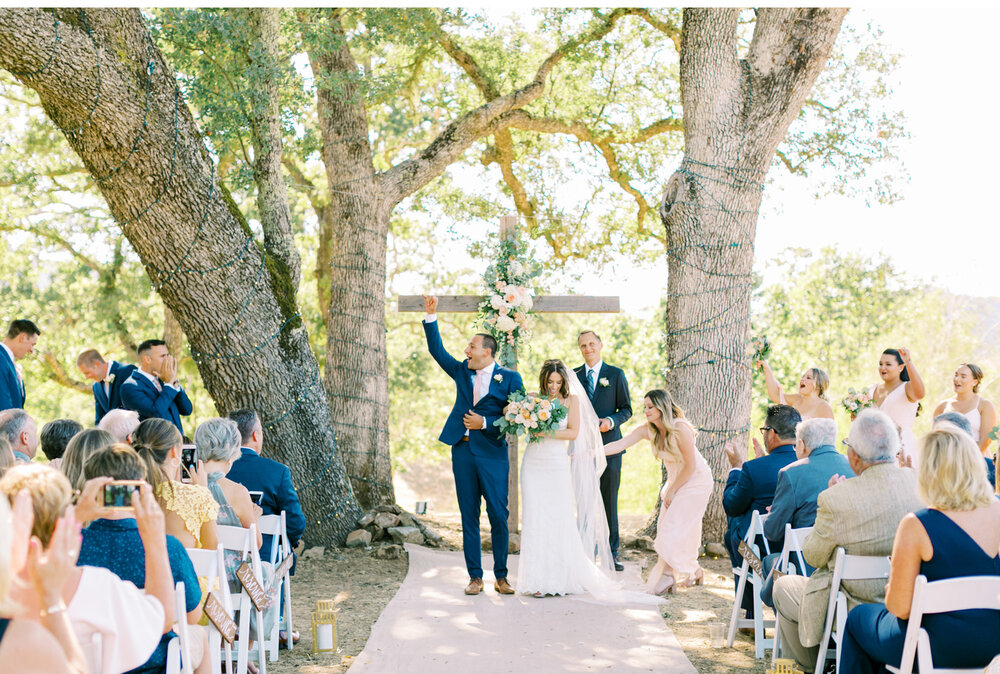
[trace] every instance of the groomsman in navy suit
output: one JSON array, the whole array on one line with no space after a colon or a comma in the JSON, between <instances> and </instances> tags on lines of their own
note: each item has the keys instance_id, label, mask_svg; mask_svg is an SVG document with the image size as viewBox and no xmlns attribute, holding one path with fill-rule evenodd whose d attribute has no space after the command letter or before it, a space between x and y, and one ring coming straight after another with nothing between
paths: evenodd
<instances>
[{"instance_id":1,"label":"groomsman in navy suit","mask_svg":"<svg viewBox=\"0 0 1000 674\"><path fill-rule=\"evenodd\" d=\"M428 349L432 357L456 383L456 401L438 440L452 446L452 464L463 529L463 549L470 580L464 594L477 595L483 590L483 575L479 524L481 500L485 499L490 524L494 564L495 590L501 594L515 594L507 580L508 530L508 486L509 464L506 437L493 423L502 415L510 394L524 388L518 372L500 366L494 361L498 343L492 336L483 334L474 335L465 349L466 360L460 361L448 354L443 345L437 323L437 297L424 296L426 316L423 322Z\"/></svg>"},{"instance_id":2,"label":"groomsman in navy suit","mask_svg":"<svg viewBox=\"0 0 1000 674\"><path fill-rule=\"evenodd\" d=\"M177 362L169 353L165 342L161 340L146 340L139 345L138 351L140 366L121 387L121 402L123 408L138 412L140 421L150 418L161 418L171 421L183 435L184 431L180 417L190 415L193 410L192 404L177 379Z\"/></svg>"},{"instance_id":3,"label":"groomsman in navy suit","mask_svg":"<svg viewBox=\"0 0 1000 674\"><path fill-rule=\"evenodd\" d=\"M0 392L0 411L14 408L21 409L25 405L26 393L23 378L16 365L16 361L33 352L33 347L37 342L40 331L32 321L24 319L18 319L11 322L6 336L0 343Z\"/></svg>"},{"instance_id":4,"label":"groomsman in navy suit","mask_svg":"<svg viewBox=\"0 0 1000 674\"><path fill-rule=\"evenodd\" d=\"M585 330L578 337L578 345L585 360L584 364L575 369L578 379L585 389L599 419L603 444L607 444L621 439L621 425L633 415L627 381L622 369L605 364L601 359L602 341L593 330ZM614 566L617 571L623 571L625 567L616 560L619 543L619 528L617 510L623 452L607 456L607 465L600 478L600 488L610 532L609 543L612 554L615 558Z\"/></svg>"},{"instance_id":5,"label":"groomsman in navy suit","mask_svg":"<svg viewBox=\"0 0 1000 674\"><path fill-rule=\"evenodd\" d=\"M136 369L134 365L117 363L116 361L106 362L99 352L94 349L87 349L78 356L77 367L84 376L95 381L92 388L95 401L95 427L101 420L110 410L123 408L121 400L121 388Z\"/></svg>"}]
</instances>

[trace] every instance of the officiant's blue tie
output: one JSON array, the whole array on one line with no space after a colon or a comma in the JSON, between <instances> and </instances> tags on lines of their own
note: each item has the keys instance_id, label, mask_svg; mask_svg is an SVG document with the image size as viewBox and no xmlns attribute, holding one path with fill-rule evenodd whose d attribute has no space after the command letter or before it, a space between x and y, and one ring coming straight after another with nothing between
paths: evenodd
<instances>
[{"instance_id":1,"label":"officiant's blue tie","mask_svg":"<svg viewBox=\"0 0 1000 674\"><path fill-rule=\"evenodd\" d=\"M595 373L593 369L588 371L586 381L586 390L588 397L592 400L594 395L595 389Z\"/></svg>"}]
</instances>

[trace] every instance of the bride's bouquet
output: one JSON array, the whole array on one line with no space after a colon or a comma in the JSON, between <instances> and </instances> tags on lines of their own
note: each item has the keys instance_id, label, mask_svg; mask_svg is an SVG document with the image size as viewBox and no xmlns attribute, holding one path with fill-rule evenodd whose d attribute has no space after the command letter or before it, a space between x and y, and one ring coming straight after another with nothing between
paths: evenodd
<instances>
[{"instance_id":1,"label":"bride's bouquet","mask_svg":"<svg viewBox=\"0 0 1000 674\"><path fill-rule=\"evenodd\" d=\"M849 413L852 420L864 409L872 406L874 401L871 395L866 391L857 391L853 388L849 388L848 395L843 398L842 403L845 410Z\"/></svg>"},{"instance_id":2,"label":"bride's bouquet","mask_svg":"<svg viewBox=\"0 0 1000 674\"><path fill-rule=\"evenodd\" d=\"M502 432L518 435L527 435L530 442L537 440L550 434L568 414L568 407L556 400L538 396L528 395L523 389L510 395L504 416L497 419L494 423Z\"/></svg>"}]
</instances>

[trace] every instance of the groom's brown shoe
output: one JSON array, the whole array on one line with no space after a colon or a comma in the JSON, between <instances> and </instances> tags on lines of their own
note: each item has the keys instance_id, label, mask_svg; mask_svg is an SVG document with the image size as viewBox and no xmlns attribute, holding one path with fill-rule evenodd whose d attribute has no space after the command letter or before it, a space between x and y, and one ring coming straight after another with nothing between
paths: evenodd
<instances>
[{"instance_id":1,"label":"groom's brown shoe","mask_svg":"<svg viewBox=\"0 0 1000 674\"><path fill-rule=\"evenodd\" d=\"M515 594L515 592L508 582L506 578L500 578L495 581L494 589L497 593L507 595L511 595Z\"/></svg>"},{"instance_id":2,"label":"groom's brown shoe","mask_svg":"<svg viewBox=\"0 0 1000 674\"><path fill-rule=\"evenodd\" d=\"M464 591L466 595L477 595L481 593L484 586L482 578L470 578L470 581Z\"/></svg>"}]
</instances>

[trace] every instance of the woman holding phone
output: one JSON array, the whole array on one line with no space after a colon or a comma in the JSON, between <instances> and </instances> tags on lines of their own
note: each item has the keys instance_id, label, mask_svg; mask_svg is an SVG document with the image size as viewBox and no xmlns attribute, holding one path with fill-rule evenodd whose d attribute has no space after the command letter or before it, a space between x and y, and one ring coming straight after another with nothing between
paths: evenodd
<instances>
[{"instance_id":1,"label":"woman holding phone","mask_svg":"<svg viewBox=\"0 0 1000 674\"><path fill-rule=\"evenodd\" d=\"M198 467L182 465L183 438L177 428L169 421L157 418L143 420L133 435L133 447L147 465L147 480L152 486L157 500L164 511L167 533L179 539L184 547L214 549L218 542L217 520L219 507L207 486L207 474L201 461L196 462ZM189 476L193 482L189 484L180 481L183 474Z\"/></svg>"}]
</instances>

